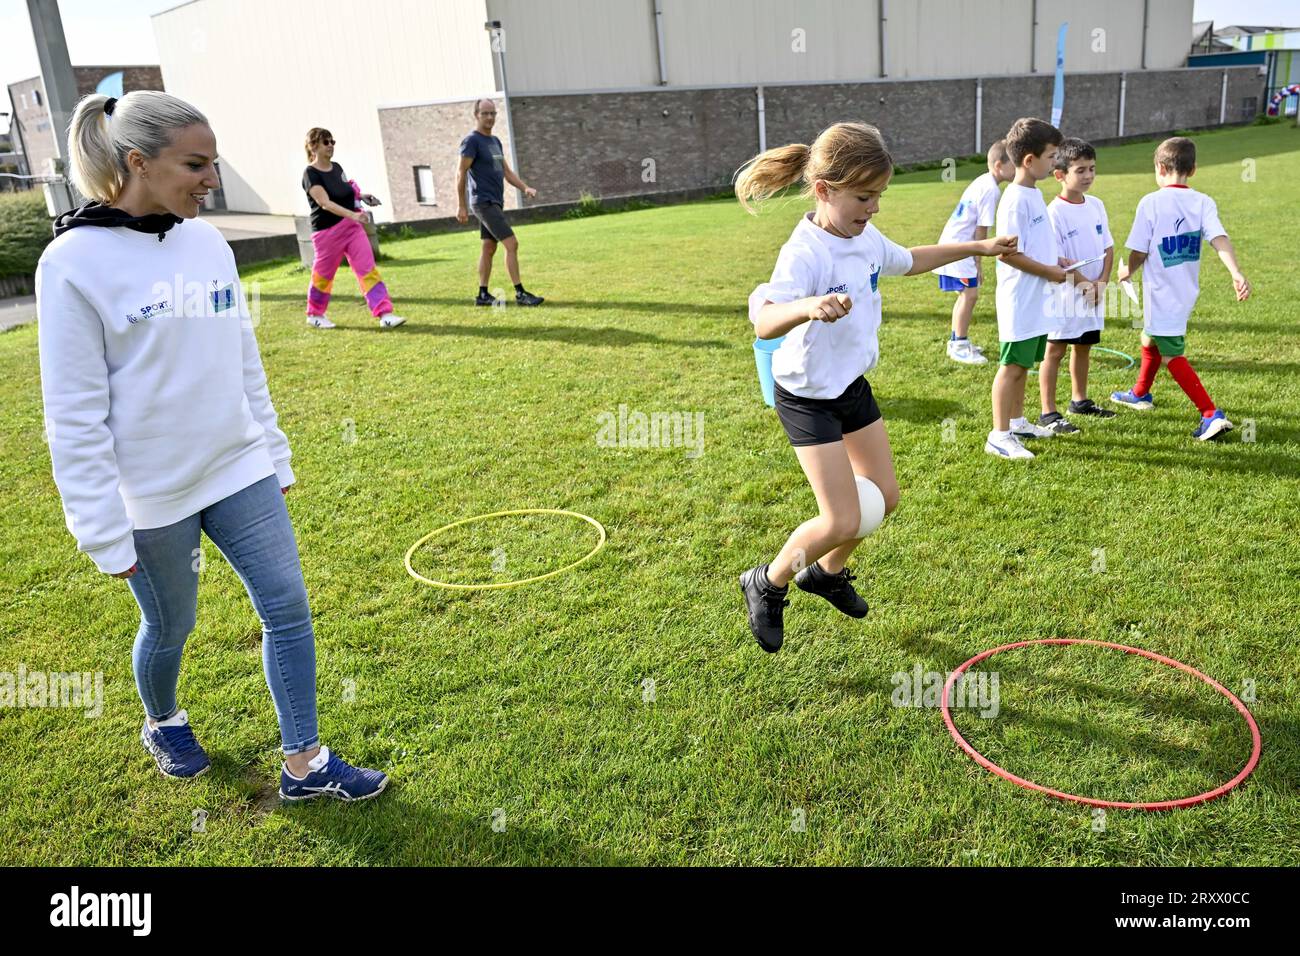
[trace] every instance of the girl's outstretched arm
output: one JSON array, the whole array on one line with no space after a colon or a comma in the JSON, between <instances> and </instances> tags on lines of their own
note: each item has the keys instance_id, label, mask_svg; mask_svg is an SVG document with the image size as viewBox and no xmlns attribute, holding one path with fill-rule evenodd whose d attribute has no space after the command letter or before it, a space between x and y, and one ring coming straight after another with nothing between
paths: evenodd
<instances>
[{"instance_id":1,"label":"girl's outstretched arm","mask_svg":"<svg viewBox=\"0 0 1300 956\"><path fill-rule=\"evenodd\" d=\"M909 250L913 259L913 266L905 275L918 275L955 261L973 256L1002 256L1016 253L1018 237L1013 235L968 242L914 247Z\"/></svg>"}]
</instances>

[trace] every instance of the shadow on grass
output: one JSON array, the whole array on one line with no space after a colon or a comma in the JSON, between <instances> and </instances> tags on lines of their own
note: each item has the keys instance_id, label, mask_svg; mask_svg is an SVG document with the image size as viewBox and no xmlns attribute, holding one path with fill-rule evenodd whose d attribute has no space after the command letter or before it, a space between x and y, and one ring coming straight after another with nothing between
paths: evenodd
<instances>
[{"instance_id":1,"label":"shadow on grass","mask_svg":"<svg viewBox=\"0 0 1300 956\"><path fill-rule=\"evenodd\" d=\"M356 807L318 801L282 807L276 812L329 843L350 848L363 862L378 866L426 866L435 865L480 866L498 865L607 867L636 865L639 861L600 849L581 845L559 833L516 825L506 819L503 832L494 832L490 816L474 817L433 810L421 801L406 801L399 785L390 792Z\"/></svg>"},{"instance_id":2,"label":"shadow on grass","mask_svg":"<svg viewBox=\"0 0 1300 956\"><path fill-rule=\"evenodd\" d=\"M715 349L735 349L741 347L738 343L721 340L688 340L663 338L649 333L610 327L581 327L548 325L526 326L493 324L489 322L480 325L408 323L399 330L386 330L373 323L360 326L339 326L337 332L376 333L387 335L422 335L452 337L476 337L488 339L520 339L536 342L555 342L596 347L645 345L650 344L678 348Z\"/></svg>"},{"instance_id":3,"label":"shadow on grass","mask_svg":"<svg viewBox=\"0 0 1300 956\"><path fill-rule=\"evenodd\" d=\"M564 300L548 298L541 308L544 312L555 309L582 309L611 312L640 312L676 315L689 318L694 315L710 315L745 318L748 306L742 301L734 305L674 302L668 301L653 302L611 298L603 300ZM476 306L472 296L417 296L401 295L400 291L392 296L400 315L408 304L456 307L486 317L493 315L493 308ZM264 302L306 302L306 291L299 293L263 292L259 299ZM508 300L505 309L512 311L521 308ZM335 294L335 298L349 301L341 290ZM361 298L358 293L352 300L360 304ZM523 307L533 311L538 307Z\"/></svg>"},{"instance_id":4,"label":"shadow on grass","mask_svg":"<svg viewBox=\"0 0 1300 956\"><path fill-rule=\"evenodd\" d=\"M914 424L929 425L941 423L943 420L966 414L968 409L956 401L941 399L919 399L886 397L879 402L884 420L903 420Z\"/></svg>"},{"instance_id":5,"label":"shadow on grass","mask_svg":"<svg viewBox=\"0 0 1300 956\"><path fill-rule=\"evenodd\" d=\"M1294 475L1298 469L1295 456L1280 450L1271 453L1264 449L1269 445L1279 445L1288 440L1273 436L1262 442L1244 443L1232 432L1225 438L1216 439L1216 444L1246 444L1253 450L1247 455L1218 455L1200 450L1202 444L1191 438L1192 425L1187 428L1187 439L1191 447L1186 455L1154 454L1148 450L1122 446L1117 443L1098 446L1074 445L1073 450L1078 457L1101 462L1121 463L1123 467L1116 473L1129 474L1132 466L1162 469L1171 473L1190 472L1203 469L1229 475L1257 475L1275 479L1282 475ZM1114 449L1125 448L1126 454Z\"/></svg>"}]
</instances>

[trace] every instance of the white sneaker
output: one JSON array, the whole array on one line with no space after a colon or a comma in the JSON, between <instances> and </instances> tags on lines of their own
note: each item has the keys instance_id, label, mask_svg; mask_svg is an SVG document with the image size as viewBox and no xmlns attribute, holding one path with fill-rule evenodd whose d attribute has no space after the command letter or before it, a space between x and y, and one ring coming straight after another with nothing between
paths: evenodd
<instances>
[{"instance_id":1,"label":"white sneaker","mask_svg":"<svg viewBox=\"0 0 1300 956\"><path fill-rule=\"evenodd\" d=\"M950 339L947 344L947 354L950 359L963 364L980 365L987 364L988 360L977 347L973 346L969 340L954 340Z\"/></svg>"},{"instance_id":2,"label":"white sneaker","mask_svg":"<svg viewBox=\"0 0 1300 956\"><path fill-rule=\"evenodd\" d=\"M393 328L404 324L405 318L404 318L391 313L383 315L379 320L380 328Z\"/></svg>"},{"instance_id":3,"label":"white sneaker","mask_svg":"<svg viewBox=\"0 0 1300 956\"><path fill-rule=\"evenodd\" d=\"M1000 457L1015 459L1031 459L1035 457L1034 453L1024 447L1013 432L1005 438L995 440L992 435L986 440L985 452Z\"/></svg>"},{"instance_id":4,"label":"white sneaker","mask_svg":"<svg viewBox=\"0 0 1300 956\"><path fill-rule=\"evenodd\" d=\"M1044 427L1032 422L1028 422L1024 425L1018 426L1013 424L1011 427L1012 434L1018 439L1035 438L1050 438L1055 436L1056 432L1049 428Z\"/></svg>"},{"instance_id":5,"label":"white sneaker","mask_svg":"<svg viewBox=\"0 0 1300 956\"><path fill-rule=\"evenodd\" d=\"M308 316L306 321L308 326L323 329L332 329L338 327L327 318L327 317L323 316Z\"/></svg>"}]
</instances>

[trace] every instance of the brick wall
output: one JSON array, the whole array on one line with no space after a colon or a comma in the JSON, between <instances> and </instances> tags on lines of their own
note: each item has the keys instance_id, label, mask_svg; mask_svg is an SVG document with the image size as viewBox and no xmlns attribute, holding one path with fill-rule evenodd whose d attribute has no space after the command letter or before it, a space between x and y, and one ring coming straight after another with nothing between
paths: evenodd
<instances>
[{"instance_id":1,"label":"brick wall","mask_svg":"<svg viewBox=\"0 0 1300 956\"><path fill-rule=\"evenodd\" d=\"M690 90L674 89L514 97L511 102L519 172L539 190L538 203L572 202L584 192L607 198L727 186L734 172L758 150L757 100L755 87ZM820 130L837 120L861 119L879 126L897 163L908 164L976 153L1003 135L1020 116L1050 117L1053 76L1047 74L983 79L981 149L975 149L975 80L764 86L767 145L812 141ZM380 115L397 220L453 216L455 202L432 209L416 205L412 166L417 160L433 166L440 197L453 191L439 178L455 167L455 146L469 128L466 104L442 104L382 110ZM1124 135L1132 136L1219 125L1222 70L1128 72ZM1065 133L1098 142L1118 137L1119 73L1068 74L1063 124ZM1227 122L1247 122L1261 107L1262 80L1254 67L1229 68ZM504 114L496 129L504 138Z\"/></svg>"},{"instance_id":2,"label":"brick wall","mask_svg":"<svg viewBox=\"0 0 1300 956\"><path fill-rule=\"evenodd\" d=\"M519 167L525 180L539 190L538 201L561 202L575 200L583 192L604 197L654 193L722 184L755 152L757 140L757 105L753 88L735 89L679 90L551 96L520 96L511 100Z\"/></svg>"},{"instance_id":3,"label":"brick wall","mask_svg":"<svg viewBox=\"0 0 1300 956\"><path fill-rule=\"evenodd\" d=\"M394 220L399 222L452 216L456 214L455 182L461 140L474 129L473 99L461 101L380 109L379 116ZM429 166L433 175L435 204L429 205L417 202L415 166ZM510 141L504 103L497 100L498 116L493 132L502 142L505 155L509 157ZM517 190L507 184L504 193L505 209L516 207Z\"/></svg>"}]
</instances>

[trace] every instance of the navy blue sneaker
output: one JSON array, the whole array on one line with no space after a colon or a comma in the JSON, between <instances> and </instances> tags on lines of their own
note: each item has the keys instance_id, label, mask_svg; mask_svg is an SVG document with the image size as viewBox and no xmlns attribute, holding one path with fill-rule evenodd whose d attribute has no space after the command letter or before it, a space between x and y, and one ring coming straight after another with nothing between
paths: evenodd
<instances>
[{"instance_id":1,"label":"navy blue sneaker","mask_svg":"<svg viewBox=\"0 0 1300 956\"><path fill-rule=\"evenodd\" d=\"M209 758L197 741L189 725L186 711L180 710L172 717L159 723L157 729L151 729L147 717L142 727L141 739L145 748L154 758L161 773L169 777L181 779L191 779L205 773L211 766Z\"/></svg>"},{"instance_id":2,"label":"navy blue sneaker","mask_svg":"<svg viewBox=\"0 0 1300 956\"><path fill-rule=\"evenodd\" d=\"M1202 417L1201 423L1192 433L1194 438L1204 441L1215 438L1222 433L1232 429L1233 425L1226 417L1222 410L1217 409L1211 415Z\"/></svg>"},{"instance_id":3,"label":"navy blue sneaker","mask_svg":"<svg viewBox=\"0 0 1300 956\"><path fill-rule=\"evenodd\" d=\"M1118 404L1138 410L1149 410L1154 407L1154 400L1150 392L1142 396L1135 396L1132 391L1117 391L1112 393L1110 400Z\"/></svg>"},{"instance_id":4,"label":"navy blue sneaker","mask_svg":"<svg viewBox=\"0 0 1300 956\"><path fill-rule=\"evenodd\" d=\"M388 782L387 775L379 771L353 767L322 746L318 754L309 763L310 770L304 778L298 778L290 774L286 764L282 769L279 796L284 800L303 800L326 796L348 801L369 799L378 796L385 788Z\"/></svg>"}]
</instances>

